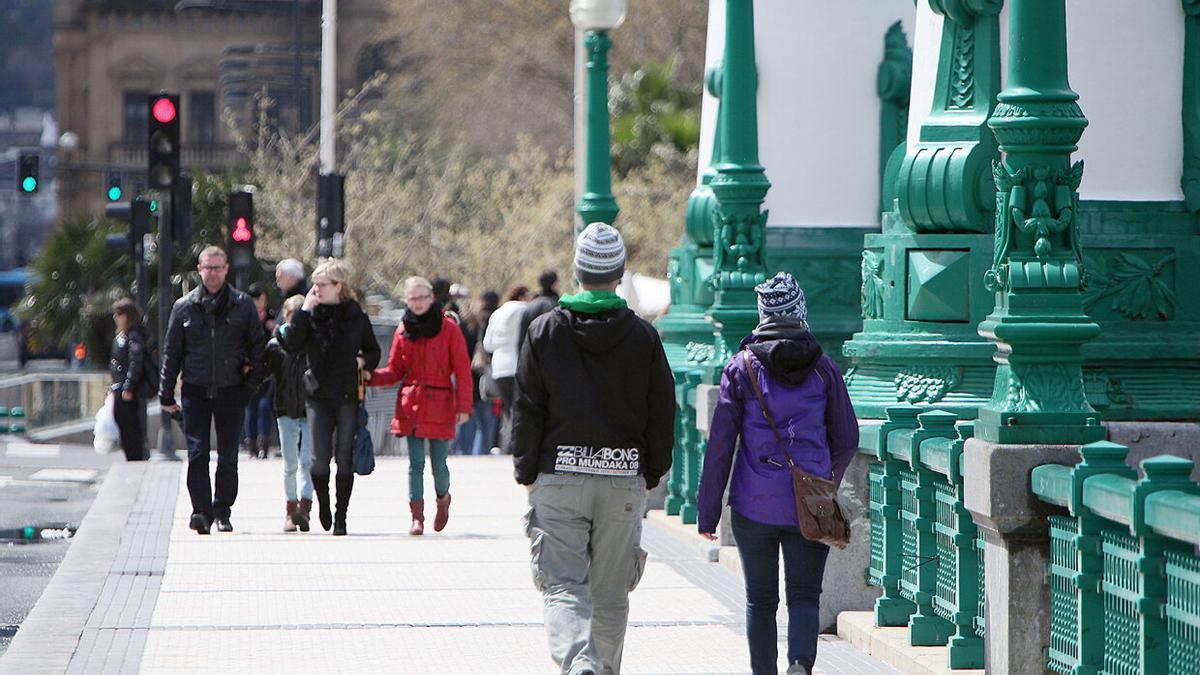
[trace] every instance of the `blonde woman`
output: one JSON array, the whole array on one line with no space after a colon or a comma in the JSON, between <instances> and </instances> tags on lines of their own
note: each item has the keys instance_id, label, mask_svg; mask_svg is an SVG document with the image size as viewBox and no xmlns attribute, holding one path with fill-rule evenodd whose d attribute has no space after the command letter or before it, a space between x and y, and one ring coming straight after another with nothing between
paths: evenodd
<instances>
[{"instance_id":1,"label":"blonde woman","mask_svg":"<svg viewBox=\"0 0 1200 675\"><path fill-rule=\"evenodd\" d=\"M347 534L346 517L354 482L353 463L353 442L357 427L359 371L373 369L379 362L381 353L369 319L357 301L348 281L348 270L338 261L329 261L317 267L312 276L312 286L284 335L285 346L291 349L303 349L307 354L309 369L305 382L307 417L312 438L312 479L322 528L339 536ZM331 459L336 459L336 511L330 512L329 480Z\"/></svg>"},{"instance_id":2,"label":"blonde woman","mask_svg":"<svg viewBox=\"0 0 1200 675\"><path fill-rule=\"evenodd\" d=\"M437 507L433 529L440 532L448 522L450 501L447 455L457 426L469 419L473 404L471 369L464 336L457 323L445 314L441 305L435 300L431 283L422 277L410 277L404 284L406 312L401 326L396 330L386 366L372 372L370 386L385 386L402 382L391 430L394 435L407 438L410 459L409 470L409 492L411 518L410 535L421 535L424 531L424 476L425 458L428 453L432 465Z\"/></svg>"}]
</instances>

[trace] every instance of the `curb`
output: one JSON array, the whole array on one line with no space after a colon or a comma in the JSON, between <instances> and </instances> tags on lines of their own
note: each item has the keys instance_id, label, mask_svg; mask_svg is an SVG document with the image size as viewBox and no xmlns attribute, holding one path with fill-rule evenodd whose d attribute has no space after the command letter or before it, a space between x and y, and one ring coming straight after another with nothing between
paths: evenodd
<instances>
[{"instance_id":1,"label":"curb","mask_svg":"<svg viewBox=\"0 0 1200 675\"><path fill-rule=\"evenodd\" d=\"M23 622L5 654L0 659L0 673L61 673L67 670L89 617L96 605L119 549L123 532L135 503L148 463L140 462L128 464L120 463L111 466L91 507L81 523L78 532L56 572L33 608Z\"/></svg>"},{"instance_id":2,"label":"curb","mask_svg":"<svg viewBox=\"0 0 1200 675\"><path fill-rule=\"evenodd\" d=\"M914 647L909 644L909 632L907 627L878 627L874 625L874 612L842 612L837 617L837 633L840 638L907 675L984 675L984 669L970 669L950 670L947 665L948 651L946 647Z\"/></svg>"}]
</instances>

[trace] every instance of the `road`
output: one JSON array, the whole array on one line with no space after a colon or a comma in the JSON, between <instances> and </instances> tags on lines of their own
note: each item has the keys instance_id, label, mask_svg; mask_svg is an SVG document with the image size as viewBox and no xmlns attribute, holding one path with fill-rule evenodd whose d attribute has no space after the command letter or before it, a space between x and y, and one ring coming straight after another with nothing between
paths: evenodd
<instances>
[{"instance_id":1,"label":"road","mask_svg":"<svg viewBox=\"0 0 1200 675\"><path fill-rule=\"evenodd\" d=\"M117 456L99 456L88 446L37 445L0 440L0 655L6 650L19 625L34 605L65 555L71 541L64 539L38 540L30 544L23 540L23 528L32 527L38 530L77 526L89 508L111 461Z\"/></svg>"}]
</instances>

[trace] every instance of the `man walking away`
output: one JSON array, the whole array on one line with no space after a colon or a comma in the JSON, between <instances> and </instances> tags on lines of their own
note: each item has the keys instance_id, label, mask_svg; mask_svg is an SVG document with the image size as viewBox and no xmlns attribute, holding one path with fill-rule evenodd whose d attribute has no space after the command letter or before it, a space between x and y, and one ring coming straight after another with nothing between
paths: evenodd
<instances>
[{"instance_id":1,"label":"man walking away","mask_svg":"<svg viewBox=\"0 0 1200 675\"><path fill-rule=\"evenodd\" d=\"M575 244L574 272L584 291L560 298L560 306L531 323L518 365L514 441L515 479L530 490L526 529L530 541L534 583L544 598L544 619L551 656L564 675L619 673L629 610L628 594L639 582L647 559L640 542L647 493L670 468L674 426L674 382L656 329L630 311L615 291L624 271L625 249L619 231L597 222L583 231Z\"/></svg>"},{"instance_id":2,"label":"man walking away","mask_svg":"<svg viewBox=\"0 0 1200 675\"><path fill-rule=\"evenodd\" d=\"M534 319L552 310L558 305L561 289L561 284L557 272L553 270L546 270L539 276L538 281L541 293L524 308L520 321L518 336L518 347L522 344L530 326Z\"/></svg>"},{"instance_id":3,"label":"man walking away","mask_svg":"<svg viewBox=\"0 0 1200 675\"><path fill-rule=\"evenodd\" d=\"M237 463L238 447L246 404L263 379L265 338L259 315L249 296L227 284L228 263L226 253L219 247L209 246L200 253L198 269L203 284L175 302L170 316L164 349L159 397L163 411L172 412L181 409L175 400L176 381L182 372L181 399L184 431L188 449L187 484L192 504L191 529L207 535L213 522L221 532L233 531L229 516L238 491ZM215 422L217 438L217 464L214 496L209 476L210 426Z\"/></svg>"}]
</instances>

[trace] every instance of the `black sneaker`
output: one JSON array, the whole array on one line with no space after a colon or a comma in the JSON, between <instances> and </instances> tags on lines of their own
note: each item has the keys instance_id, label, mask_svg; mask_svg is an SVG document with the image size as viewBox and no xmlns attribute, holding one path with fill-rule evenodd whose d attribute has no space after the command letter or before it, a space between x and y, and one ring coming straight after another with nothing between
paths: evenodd
<instances>
[{"instance_id":1,"label":"black sneaker","mask_svg":"<svg viewBox=\"0 0 1200 675\"><path fill-rule=\"evenodd\" d=\"M206 535L210 534L210 523L207 517L201 513L194 513L191 517L189 527L201 535Z\"/></svg>"},{"instance_id":2,"label":"black sneaker","mask_svg":"<svg viewBox=\"0 0 1200 675\"><path fill-rule=\"evenodd\" d=\"M216 526L218 531L223 532L232 532L233 528L230 521L228 517L218 517L216 520Z\"/></svg>"}]
</instances>

